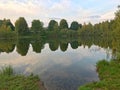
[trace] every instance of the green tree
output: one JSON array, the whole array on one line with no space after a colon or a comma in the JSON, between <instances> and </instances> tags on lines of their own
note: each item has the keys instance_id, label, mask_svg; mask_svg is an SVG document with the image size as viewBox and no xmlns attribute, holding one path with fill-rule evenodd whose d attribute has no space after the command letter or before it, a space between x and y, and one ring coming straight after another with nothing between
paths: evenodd
<instances>
[{"instance_id":1,"label":"green tree","mask_svg":"<svg viewBox=\"0 0 120 90\"><path fill-rule=\"evenodd\" d=\"M59 27L57 21L54 26L54 31L58 31Z\"/></svg>"},{"instance_id":2,"label":"green tree","mask_svg":"<svg viewBox=\"0 0 120 90\"><path fill-rule=\"evenodd\" d=\"M83 28L82 27L82 24L79 24L79 29Z\"/></svg>"},{"instance_id":3,"label":"green tree","mask_svg":"<svg viewBox=\"0 0 120 90\"><path fill-rule=\"evenodd\" d=\"M3 20L0 20L0 28L3 22Z\"/></svg>"},{"instance_id":4,"label":"green tree","mask_svg":"<svg viewBox=\"0 0 120 90\"><path fill-rule=\"evenodd\" d=\"M59 25L60 29L68 29L68 24L66 20L64 19L63 18L60 22L60 27Z\"/></svg>"},{"instance_id":5,"label":"green tree","mask_svg":"<svg viewBox=\"0 0 120 90\"><path fill-rule=\"evenodd\" d=\"M51 31L56 30L58 27L58 22L54 21L56 20L52 20L49 22L48 29Z\"/></svg>"},{"instance_id":6,"label":"green tree","mask_svg":"<svg viewBox=\"0 0 120 90\"><path fill-rule=\"evenodd\" d=\"M118 10L115 14L115 19L116 19L120 20L120 4L118 7Z\"/></svg>"},{"instance_id":7,"label":"green tree","mask_svg":"<svg viewBox=\"0 0 120 90\"><path fill-rule=\"evenodd\" d=\"M11 22L10 19L6 20L5 18L3 21L3 25L4 24L9 27L10 27L13 32L15 28Z\"/></svg>"},{"instance_id":8,"label":"green tree","mask_svg":"<svg viewBox=\"0 0 120 90\"><path fill-rule=\"evenodd\" d=\"M31 31L32 30L35 32L39 32L43 30L43 23L41 21L37 20L33 20L32 23Z\"/></svg>"},{"instance_id":9,"label":"green tree","mask_svg":"<svg viewBox=\"0 0 120 90\"><path fill-rule=\"evenodd\" d=\"M3 19L5 20L0 20L0 31L14 31L15 28L9 19Z\"/></svg>"},{"instance_id":10,"label":"green tree","mask_svg":"<svg viewBox=\"0 0 120 90\"><path fill-rule=\"evenodd\" d=\"M11 28L3 24L2 24L0 28L0 31L5 32L11 31Z\"/></svg>"},{"instance_id":11,"label":"green tree","mask_svg":"<svg viewBox=\"0 0 120 90\"><path fill-rule=\"evenodd\" d=\"M25 17L20 17L15 23L15 29L18 34L23 34L29 31L28 25L25 19L23 18Z\"/></svg>"},{"instance_id":12,"label":"green tree","mask_svg":"<svg viewBox=\"0 0 120 90\"><path fill-rule=\"evenodd\" d=\"M79 23L75 21L74 20L71 24L70 29L73 30L78 30L79 28Z\"/></svg>"},{"instance_id":13,"label":"green tree","mask_svg":"<svg viewBox=\"0 0 120 90\"><path fill-rule=\"evenodd\" d=\"M116 13L115 14L115 20L114 18L113 22L109 22L113 25L109 28L112 28L112 31L114 32L112 32L115 37L118 36L120 36L120 7L118 5L118 9Z\"/></svg>"}]
</instances>

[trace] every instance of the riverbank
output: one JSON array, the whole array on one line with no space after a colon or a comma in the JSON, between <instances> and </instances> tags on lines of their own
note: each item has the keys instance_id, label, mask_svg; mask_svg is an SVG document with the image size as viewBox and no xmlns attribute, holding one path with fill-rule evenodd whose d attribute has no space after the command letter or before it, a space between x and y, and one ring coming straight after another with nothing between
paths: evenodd
<instances>
[{"instance_id":1,"label":"riverbank","mask_svg":"<svg viewBox=\"0 0 120 90\"><path fill-rule=\"evenodd\" d=\"M91 83L80 87L78 90L120 90L120 60L115 60L107 61L103 60L97 63L97 71L99 75L100 81L98 82Z\"/></svg>"},{"instance_id":2,"label":"riverbank","mask_svg":"<svg viewBox=\"0 0 120 90\"><path fill-rule=\"evenodd\" d=\"M40 81L39 77L32 74L28 76L20 75L15 74L13 69L10 65L9 67L6 67L1 70L0 71L0 90L46 90L44 87L43 83Z\"/></svg>"}]
</instances>

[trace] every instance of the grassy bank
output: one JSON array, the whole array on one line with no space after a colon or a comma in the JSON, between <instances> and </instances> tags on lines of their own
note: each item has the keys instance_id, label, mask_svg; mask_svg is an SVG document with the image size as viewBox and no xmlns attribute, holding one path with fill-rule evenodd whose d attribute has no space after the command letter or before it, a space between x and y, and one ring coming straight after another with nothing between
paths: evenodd
<instances>
[{"instance_id":1,"label":"grassy bank","mask_svg":"<svg viewBox=\"0 0 120 90\"><path fill-rule=\"evenodd\" d=\"M111 60L110 62L103 60L97 63L97 70L99 75L100 81L98 82L91 83L80 87L78 90L120 90L120 61L118 60Z\"/></svg>"},{"instance_id":2,"label":"grassy bank","mask_svg":"<svg viewBox=\"0 0 120 90\"><path fill-rule=\"evenodd\" d=\"M38 77L38 76L31 75L29 76L19 75L15 75L15 74L11 66L7 67L6 67L1 70L0 71L0 90L45 90L43 87L43 86L40 81Z\"/></svg>"}]
</instances>

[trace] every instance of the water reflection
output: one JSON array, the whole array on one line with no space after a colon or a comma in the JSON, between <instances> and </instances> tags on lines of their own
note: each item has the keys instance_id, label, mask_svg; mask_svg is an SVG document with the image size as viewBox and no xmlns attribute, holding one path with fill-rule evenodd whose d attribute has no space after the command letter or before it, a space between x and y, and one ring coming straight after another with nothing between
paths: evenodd
<instances>
[{"instance_id":1,"label":"water reflection","mask_svg":"<svg viewBox=\"0 0 120 90\"><path fill-rule=\"evenodd\" d=\"M0 53L4 52L9 53L11 52L15 49L15 45L14 41L10 40L0 40Z\"/></svg>"},{"instance_id":2,"label":"water reflection","mask_svg":"<svg viewBox=\"0 0 120 90\"><path fill-rule=\"evenodd\" d=\"M105 40L103 39L97 40L89 39L84 38L80 39L63 39L65 40L58 39L52 40L54 39L30 39L8 40L1 40L0 43L0 53L1 51L0 60L0 66L4 65L5 64L7 65L12 64L15 69L17 73L19 73L28 74L32 72L35 74L39 75L41 79L45 84L45 85L48 89L49 90L77 90L78 86L82 85L86 83L99 80L98 76L96 72L96 68L95 66L97 61L99 60L108 58L109 59L113 57L114 58L115 58L119 47L119 42L114 42L114 39L110 44L109 42L111 41L101 42ZM7 53L2 53L5 52Z\"/></svg>"},{"instance_id":3,"label":"water reflection","mask_svg":"<svg viewBox=\"0 0 120 90\"><path fill-rule=\"evenodd\" d=\"M29 40L22 39L18 39L16 46L17 50L16 50L20 55L25 56L26 56L27 52L28 54L29 46L29 42L30 44Z\"/></svg>"},{"instance_id":4,"label":"water reflection","mask_svg":"<svg viewBox=\"0 0 120 90\"><path fill-rule=\"evenodd\" d=\"M39 53L41 53L41 50L44 49L44 45L45 43L41 41L33 40L35 41L31 41L31 44L34 52Z\"/></svg>"},{"instance_id":5,"label":"water reflection","mask_svg":"<svg viewBox=\"0 0 120 90\"><path fill-rule=\"evenodd\" d=\"M56 51L59 47L59 42L57 41L53 41L55 42L52 41L50 42L49 43L49 47L51 51Z\"/></svg>"},{"instance_id":6,"label":"water reflection","mask_svg":"<svg viewBox=\"0 0 120 90\"><path fill-rule=\"evenodd\" d=\"M73 49L77 49L79 45L77 41L74 41L70 43L72 48Z\"/></svg>"},{"instance_id":7,"label":"water reflection","mask_svg":"<svg viewBox=\"0 0 120 90\"><path fill-rule=\"evenodd\" d=\"M68 47L68 43L60 43L60 47L61 51L65 52L66 51Z\"/></svg>"},{"instance_id":8,"label":"water reflection","mask_svg":"<svg viewBox=\"0 0 120 90\"><path fill-rule=\"evenodd\" d=\"M86 38L80 39L71 40L71 39L64 40L63 38L63 40L57 39L53 40L53 39L46 40L48 39L37 39L39 40L33 39L24 39L26 38L22 39L23 38L16 40L1 40L0 43L0 52L3 53L1 52L12 53L10 52L14 51L14 50L16 46L16 51L22 56L26 56L29 50L30 45L32 45L33 52L40 53L41 53L42 49L44 49L45 44L49 43L47 44L49 44L49 49L52 51L57 51L59 48L60 46L60 50L63 52L67 51L69 43L72 49L76 49L80 46L84 46L85 49L85 46L88 46L88 48L91 48L92 45L96 45L103 48L107 49L108 48L112 49L113 55L114 55L113 58L117 57L115 56L117 51L116 51L118 47L115 45L118 44L117 41L113 40L111 43L111 40L105 41L104 39L96 40L92 41L92 39L90 40L88 39L87 41Z\"/></svg>"}]
</instances>

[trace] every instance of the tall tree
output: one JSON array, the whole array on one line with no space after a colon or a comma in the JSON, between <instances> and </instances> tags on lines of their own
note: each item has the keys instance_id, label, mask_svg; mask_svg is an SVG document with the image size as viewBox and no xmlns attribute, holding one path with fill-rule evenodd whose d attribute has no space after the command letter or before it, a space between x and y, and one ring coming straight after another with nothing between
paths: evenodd
<instances>
[{"instance_id":1,"label":"tall tree","mask_svg":"<svg viewBox=\"0 0 120 90\"><path fill-rule=\"evenodd\" d=\"M33 20L32 23L31 31L32 29L34 32L38 32L42 31L43 27L43 23L41 21L37 20Z\"/></svg>"},{"instance_id":2,"label":"tall tree","mask_svg":"<svg viewBox=\"0 0 120 90\"><path fill-rule=\"evenodd\" d=\"M12 30L14 31L15 28L11 22L10 19L6 20L5 18L3 21L3 24L6 24L7 27L8 25L11 29Z\"/></svg>"},{"instance_id":3,"label":"tall tree","mask_svg":"<svg viewBox=\"0 0 120 90\"><path fill-rule=\"evenodd\" d=\"M78 30L79 28L79 23L77 21L73 21L71 24L70 29L73 30Z\"/></svg>"},{"instance_id":4,"label":"tall tree","mask_svg":"<svg viewBox=\"0 0 120 90\"><path fill-rule=\"evenodd\" d=\"M118 10L115 14L115 19L116 19L120 20L120 4L118 7Z\"/></svg>"},{"instance_id":5,"label":"tall tree","mask_svg":"<svg viewBox=\"0 0 120 90\"><path fill-rule=\"evenodd\" d=\"M64 19L63 18L60 22L60 29L67 29L68 28L68 24L66 20Z\"/></svg>"},{"instance_id":6,"label":"tall tree","mask_svg":"<svg viewBox=\"0 0 120 90\"><path fill-rule=\"evenodd\" d=\"M54 31L58 31L59 27L57 21L54 26Z\"/></svg>"},{"instance_id":7,"label":"tall tree","mask_svg":"<svg viewBox=\"0 0 120 90\"><path fill-rule=\"evenodd\" d=\"M52 20L49 22L48 29L52 31L58 28L58 22L54 21L56 20Z\"/></svg>"},{"instance_id":8,"label":"tall tree","mask_svg":"<svg viewBox=\"0 0 120 90\"><path fill-rule=\"evenodd\" d=\"M114 31L116 35L120 36L120 6L118 6L118 10L115 14L115 22L114 27L115 31Z\"/></svg>"},{"instance_id":9,"label":"tall tree","mask_svg":"<svg viewBox=\"0 0 120 90\"><path fill-rule=\"evenodd\" d=\"M3 19L5 20L0 20L0 30L13 31L14 31L15 28L9 19Z\"/></svg>"},{"instance_id":10,"label":"tall tree","mask_svg":"<svg viewBox=\"0 0 120 90\"><path fill-rule=\"evenodd\" d=\"M0 20L0 28L3 22L3 20Z\"/></svg>"},{"instance_id":11,"label":"tall tree","mask_svg":"<svg viewBox=\"0 0 120 90\"><path fill-rule=\"evenodd\" d=\"M29 28L28 29L28 25L25 19L23 18L25 17L20 17L15 23L15 29L18 34L23 34L27 32L28 32Z\"/></svg>"}]
</instances>

